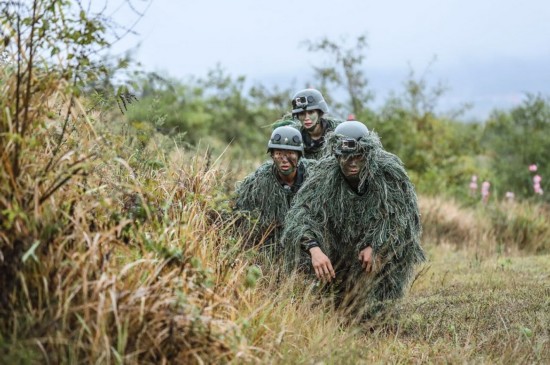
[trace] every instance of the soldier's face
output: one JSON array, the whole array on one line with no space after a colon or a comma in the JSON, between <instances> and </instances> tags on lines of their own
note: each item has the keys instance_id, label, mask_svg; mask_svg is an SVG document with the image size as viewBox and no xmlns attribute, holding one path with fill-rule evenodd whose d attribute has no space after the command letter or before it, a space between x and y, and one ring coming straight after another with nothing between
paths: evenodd
<instances>
[{"instance_id":1,"label":"soldier's face","mask_svg":"<svg viewBox=\"0 0 550 365\"><path fill-rule=\"evenodd\" d=\"M303 111L299 113L298 114L298 118L300 121L304 129L310 131L308 130L313 130L317 125L319 121L319 111L317 110L306 110L308 111Z\"/></svg>"},{"instance_id":2,"label":"soldier's face","mask_svg":"<svg viewBox=\"0 0 550 365\"><path fill-rule=\"evenodd\" d=\"M338 157L338 161L342 172L346 179L353 180L359 180L359 174L366 164L366 158L361 154L359 155L342 155Z\"/></svg>"},{"instance_id":3,"label":"soldier's face","mask_svg":"<svg viewBox=\"0 0 550 365\"><path fill-rule=\"evenodd\" d=\"M274 149L271 155L274 163L278 172L284 175L289 175L296 171L297 166L299 158L299 152L290 150Z\"/></svg>"}]
</instances>

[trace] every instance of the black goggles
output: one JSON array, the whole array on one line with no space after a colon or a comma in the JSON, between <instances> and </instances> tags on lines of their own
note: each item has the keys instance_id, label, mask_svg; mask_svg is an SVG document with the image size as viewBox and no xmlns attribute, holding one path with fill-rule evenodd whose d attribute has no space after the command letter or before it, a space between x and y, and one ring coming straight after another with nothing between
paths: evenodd
<instances>
[{"instance_id":1,"label":"black goggles","mask_svg":"<svg viewBox=\"0 0 550 365\"><path fill-rule=\"evenodd\" d=\"M272 143L275 144L285 145L300 146L302 142L300 137L298 135L294 135L290 141L288 137L283 138L279 133L275 134L271 140Z\"/></svg>"}]
</instances>

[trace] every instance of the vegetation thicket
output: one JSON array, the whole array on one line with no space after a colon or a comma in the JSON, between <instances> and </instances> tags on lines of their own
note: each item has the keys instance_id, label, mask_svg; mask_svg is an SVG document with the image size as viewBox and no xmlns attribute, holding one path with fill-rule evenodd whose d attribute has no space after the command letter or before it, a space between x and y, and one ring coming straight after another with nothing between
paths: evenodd
<instances>
[{"instance_id":1,"label":"vegetation thicket","mask_svg":"<svg viewBox=\"0 0 550 365\"><path fill-rule=\"evenodd\" d=\"M230 204L235 182L258 164L271 124L286 108L289 90L269 91L260 84L246 91L241 77L234 79L218 69L203 79L185 83L144 74L132 80L140 89L115 88L111 72L99 56L109 30L102 15L89 13L81 2L34 0L28 3L2 2L2 35L0 75L0 364L69 363L430 363L546 363L550 357L550 300L548 268L550 241L547 195L533 194L528 166L535 163L542 178L548 177L548 99L533 95L515 110L495 112L486 124L465 124L435 113L422 80L410 80L406 94L390 99L380 111L368 110L362 100L353 100L359 120L369 114L369 127L379 131L385 145L402 156L418 186L424 230L423 240L430 261L418 272L408 295L387 317L366 324L350 323L318 292L316 281L299 275L288 276L258 258L254 248L245 248L248 233L238 230ZM467 184L473 172L492 181L497 192L485 203L468 193ZM504 188L516 191L516 201L501 199ZM515 155L513 145L522 149L507 167L498 159ZM535 133L528 144L517 146L523 139Z\"/></svg>"}]
</instances>

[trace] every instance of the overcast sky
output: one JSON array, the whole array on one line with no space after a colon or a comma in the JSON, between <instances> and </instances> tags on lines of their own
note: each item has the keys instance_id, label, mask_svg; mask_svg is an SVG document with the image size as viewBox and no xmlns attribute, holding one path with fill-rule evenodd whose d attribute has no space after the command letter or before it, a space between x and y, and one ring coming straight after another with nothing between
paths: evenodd
<instances>
[{"instance_id":1,"label":"overcast sky","mask_svg":"<svg viewBox=\"0 0 550 365\"><path fill-rule=\"evenodd\" d=\"M114 50L118 52L140 42L137 58L148 71L159 71L182 80L188 76L203 76L218 63L232 76L243 75L250 81L286 88L292 86L302 87L313 78L312 66L322 64L302 45L305 40L316 41L326 37L335 41L347 37L349 46L361 34L367 34L368 46L364 68L378 105L384 101L389 91L400 91L402 83L411 69L421 75L431 63L427 77L430 83L444 82L450 89L440 103L442 108L453 108L467 102L475 106L468 115L484 119L493 107L508 108L520 103L526 93L540 93L550 97L550 0L337 0L296 1L284 0L153 0L136 29L139 34L116 44ZM115 15L122 22L128 23L132 20L128 10ZM144 9L146 1L133 0L135 7Z\"/></svg>"}]
</instances>

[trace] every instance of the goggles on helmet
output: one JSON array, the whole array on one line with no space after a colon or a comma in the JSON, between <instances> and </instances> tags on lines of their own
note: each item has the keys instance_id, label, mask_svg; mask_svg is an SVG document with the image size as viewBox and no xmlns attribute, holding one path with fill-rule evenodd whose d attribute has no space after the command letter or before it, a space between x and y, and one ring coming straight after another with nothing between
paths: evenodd
<instances>
[{"instance_id":1,"label":"goggles on helmet","mask_svg":"<svg viewBox=\"0 0 550 365\"><path fill-rule=\"evenodd\" d=\"M342 138L339 142L336 148L336 152L339 154L352 154L358 152L359 148L358 142L355 139L351 138Z\"/></svg>"},{"instance_id":2,"label":"goggles on helmet","mask_svg":"<svg viewBox=\"0 0 550 365\"><path fill-rule=\"evenodd\" d=\"M275 129L272 133L270 139L268 143L268 152L272 149L278 149L298 151L298 152L303 153L303 145L301 135L299 131L293 127L289 126L280 126Z\"/></svg>"},{"instance_id":3,"label":"goggles on helmet","mask_svg":"<svg viewBox=\"0 0 550 365\"><path fill-rule=\"evenodd\" d=\"M314 102L315 101L313 96L309 95L311 96L304 96L296 97L293 101L292 99L292 104L294 109L301 108L305 109L309 104Z\"/></svg>"},{"instance_id":4,"label":"goggles on helmet","mask_svg":"<svg viewBox=\"0 0 550 365\"><path fill-rule=\"evenodd\" d=\"M273 144L283 145L300 146L301 144L301 140L299 136L298 135L294 135L290 141L288 137L283 138L280 134L275 134L271 140Z\"/></svg>"}]
</instances>

